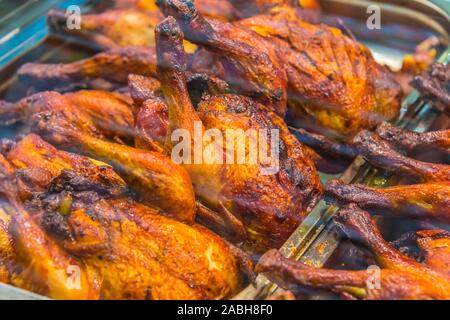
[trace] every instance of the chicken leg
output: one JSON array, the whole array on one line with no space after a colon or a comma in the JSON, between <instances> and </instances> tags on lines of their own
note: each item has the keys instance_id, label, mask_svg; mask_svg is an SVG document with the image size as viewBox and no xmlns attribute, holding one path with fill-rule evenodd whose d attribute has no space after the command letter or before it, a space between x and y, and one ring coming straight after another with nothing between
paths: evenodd
<instances>
[{"instance_id":1,"label":"chicken leg","mask_svg":"<svg viewBox=\"0 0 450 320\"><path fill-rule=\"evenodd\" d=\"M450 104L450 65L437 64L433 64L429 69L414 78L411 85L419 91L425 98L434 102L438 108L449 114L450 112L449 108Z\"/></svg>"},{"instance_id":2,"label":"chicken leg","mask_svg":"<svg viewBox=\"0 0 450 320\"><path fill-rule=\"evenodd\" d=\"M450 168L448 165L427 163L409 158L402 155L398 152L387 142L374 133L364 130L363 130L354 139L353 144L364 158L375 166L388 170L406 174L417 177L426 182L446 182L450 181Z\"/></svg>"},{"instance_id":3,"label":"chicken leg","mask_svg":"<svg viewBox=\"0 0 450 320\"><path fill-rule=\"evenodd\" d=\"M433 183L403 186L398 186L383 188L373 188L361 185L346 185L339 181L330 181L325 188L326 194L332 197L342 204L355 203L360 207L364 209L385 213L396 214L409 217L426 220L437 220L445 223L450 224L450 182Z\"/></svg>"},{"instance_id":4,"label":"chicken leg","mask_svg":"<svg viewBox=\"0 0 450 320\"><path fill-rule=\"evenodd\" d=\"M36 114L42 114L45 112L56 114L67 119L80 130L85 132L94 136L126 141L133 141L135 137L134 118L132 103L130 98L120 94L93 90L84 90L72 93L68 93L64 95L54 92L45 92L26 97L15 103L11 103L0 101L0 122L6 125L15 123L16 122L29 123Z\"/></svg>"},{"instance_id":5,"label":"chicken leg","mask_svg":"<svg viewBox=\"0 0 450 320\"><path fill-rule=\"evenodd\" d=\"M110 10L97 14L84 14L79 18L80 24L79 28L67 28L70 24L70 15L63 11L53 9L48 12L47 19L47 24L53 32L68 34L82 39L90 45L102 49L109 49L130 46L142 46L146 47L154 45L154 29L158 23L163 18L160 11L142 11L134 9L120 9Z\"/></svg>"}]
</instances>

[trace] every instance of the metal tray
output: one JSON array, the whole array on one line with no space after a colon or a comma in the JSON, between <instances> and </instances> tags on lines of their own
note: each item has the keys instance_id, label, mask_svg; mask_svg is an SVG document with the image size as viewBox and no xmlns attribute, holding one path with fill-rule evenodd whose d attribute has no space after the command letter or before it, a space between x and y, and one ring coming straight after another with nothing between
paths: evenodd
<instances>
[{"instance_id":1,"label":"metal tray","mask_svg":"<svg viewBox=\"0 0 450 320\"><path fill-rule=\"evenodd\" d=\"M412 53L420 42L433 35L440 37L445 45L450 45L450 19L446 11L430 2L421 0L403 0L375 1L353 0L319 0L325 13L325 22L339 27L343 24L351 30L359 40L370 48L378 62L388 65L394 69L398 69L405 54ZM26 94L26 88L16 79L15 72L24 62L70 62L94 54L92 50L66 39L56 38L48 34L44 17L48 7L40 7L40 13L35 13L33 18L2 35L4 30L0 28L0 60L0 99L15 101ZM284 255L317 267L323 266L339 244L339 237L331 219L338 209L321 201L280 250ZM412 129L425 131L437 116L436 112L422 103L417 93L414 93L404 101L403 116L398 125ZM323 182L339 177L349 183L358 182L362 183L367 182L369 177L383 177L383 173L371 167L360 158L357 159L342 176L320 174ZM278 289L263 276L259 276L254 283L237 295L234 299L263 299ZM0 299L47 299L47 298L6 285L0 284ZM366 31L367 6L377 4L381 7L382 30ZM43 1L47 4L51 2L61 8L75 2L71 1ZM448 59L449 50L442 54L442 61ZM76 1L85 9L88 1ZM412 105L411 113L406 114L406 110ZM338 22L336 15L343 21Z\"/></svg>"}]
</instances>

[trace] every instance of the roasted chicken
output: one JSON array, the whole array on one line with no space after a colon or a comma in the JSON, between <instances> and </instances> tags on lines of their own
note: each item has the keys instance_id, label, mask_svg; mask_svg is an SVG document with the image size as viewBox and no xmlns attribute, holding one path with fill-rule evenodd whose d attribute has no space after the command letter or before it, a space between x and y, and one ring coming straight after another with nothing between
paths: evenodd
<instances>
[{"instance_id":1,"label":"roasted chicken","mask_svg":"<svg viewBox=\"0 0 450 320\"><path fill-rule=\"evenodd\" d=\"M79 28L69 28L70 22L70 16L64 11L53 9L48 12L47 23L53 32L68 34L81 39L90 45L102 49L109 49L130 46L154 46L154 33L155 27L162 18L161 12L157 11L144 11L130 8L132 9L122 9L110 10L97 14L84 14L79 18L80 24Z\"/></svg>"},{"instance_id":2,"label":"roasted chicken","mask_svg":"<svg viewBox=\"0 0 450 320\"><path fill-rule=\"evenodd\" d=\"M266 13L272 11L283 10L287 6L298 9L297 11L299 18L310 20L315 19L320 10L320 6L316 0L251 0L247 1L239 0L229 0L230 3L236 8L237 14L240 18L244 18ZM199 12L203 13L200 6L199 8Z\"/></svg>"},{"instance_id":3,"label":"roasted chicken","mask_svg":"<svg viewBox=\"0 0 450 320\"><path fill-rule=\"evenodd\" d=\"M387 141L397 149L410 153L421 147L431 147L443 153L448 156L450 155L450 130L433 131L422 133L412 131L399 128L383 122L377 129L376 132L382 139Z\"/></svg>"},{"instance_id":4,"label":"roasted chicken","mask_svg":"<svg viewBox=\"0 0 450 320\"><path fill-rule=\"evenodd\" d=\"M372 251L381 269L379 286L373 285L375 276L366 270L355 271L324 269L317 269L285 258L276 250L270 251L262 257L255 270L263 273L282 287L286 289L292 289L297 285L318 288L324 288L346 293L362 299L439 299L446 300L450 298L449 252L450 236L447 231L420 231L417 244L426 256L422 264L404 255L397 250L384 240L376 224L367 212L361 210L355 204L340 210L336 220L342 227L350 239L362 244Z\"/></svg>"},{"instance_id":5,"label":"roasted chicken","mask_svg":"<svg viewBox=\"0 0 450 320\"><path fill-rule=\"evenodd\" d=\"M323 25L313 25L298 19L295 11L287 9L273 14L256 16L233 23L223 23L205 20L195 8L191 0L162 0L157 2L166 16L174 16L180 24L188 40L206 49L198 52L198 62L192 62L199 72L214 71L239 92L253 97L271 107L279 114L284 115L286 108L286 99L289 103L289 121L297 126L301 126L336 139L347 140L364 128L372 128L383 120L392 120L398 116L402 91L391 72L384 67L377 64L366 47L343 35L339 30Z\"/></svg>"},{"instance_id":6,"label":"roasted chicken","mask_svg":"<svg viewBox=\"0 0 450 320\"><path fill-rule=\"evenodd\" d=\"M59 91L76 89L77 88L88 88L109 90L126 86L129 74L136 74L156 78L156 55L154 47L126 47L124 48L113 49L99 53L89 58L66 64L53 64L31 63L24 64L18 71L18 76L21 81L34 87L41 90L59 89ZM152 83L156 91L159 87L159 82L155 78Z\"/></svg>"},{"instance_id":7,"label":"roasted chicken","mask_svg":"<svg viewBox=\"0 0 450 320\"><path fill-rule=\"evenodd\" d=\"M155 0L146 0L142 1L120 1L116 4L116 8L107 10L99 13L82 14L79 20L80 26L76 28L70 28L72 17L64 11L53 9L48 12L47 19L47 24L53 32L72 36L80 40L84 43L99 49L109 49L130 46L154 46L154 31L157 23L161 21L163 17L161 13L156 6ZM237 12L227 0L196 0L196 5L203 14L212 19L216 19L226 21L235 20ZM191 45L186 44L192 49L196 48Z\"/></svg>"},{"instance_id":8,"label":"roasted chicken","mask_svg":"<svg viewBox=\"0 0 450 320\"><path fill-rule=\"evenodd\" d=\"M316 171L307 151L289 132L283 121L268 108L255 102L247 97L230 94L208 96L200 102L196 110L192 104L186 85L186 59L182 44L183 35L176 21L170 16L158 25L156 35L157 41L158 73L164 95L168 105L169 123L169 135L181 129L190 134L187 145L192 145L192 151L199 146L194 143L197 128L202 135L207 129L215 129L226 137L226 131L239 130L244 131L265 129L279 131L279 142L269 139L267 151L279 144L279 170L269 175L262 174L265 167L278 160L272 158L268 163L258 158L254 164L248 161L236 165L235 150L228 154L224 144L206 139L200 143L212 153L200 153L200 160L191 154L185 155L187 159L183 164L191 176L198 199L215 211L229 211L242 222L247 231L246 244L259 253L268 248L279 247L287 238L302 220L309 207L314 204L321 193L321 185ZM176 141L167 138L165 147L168 152L173 154ZM256 151L245 144L245 154ZM225 161L224 155L232 158L232 162ZM229 139L235 143L236 137Z\"/></svg>"},{"instance_id":9,"label":"roasted chicken","mask_svg":"<svg viewBox=\"0 0 450 320\"><path fill-rule=\"evenodd\" d=\"M10 125L18 122L27 123L36 113L43 112L59 112L81 130L92 135L98 137L105 137L111 139L133 140L135 138L134 125L133 103L129 97L121 94L94 90L83 90L72 93L62 95L56 92L44 92L24 98L15 103L11 103L4 101L0 101L0 122L5 125Z\"/></svg>"},{"instance_id":10,"label":"roasted chicken","mask_svg":"<svg viewBox=\"0 0 450 320\"><path fill-rule=\"evenodd\" d=\"M346 185L339 181L331 181L325 186L326 194L343 204L356 203L360 207L367 210L373 210L377 213L388 215L398 215L423 220L439 221L450 225L450 182L436 182L432 183L382 188L376 188L359 185Z\"/></svg>"},{"instance_id":11,"label":"roasted chicken","mask_svg":"<svg viewBox=\"0 0 450 320\"><path fill-rule=\"evenodd\" d=\"M44 234L46 241L33 248L36 252L27 252L27 260L41 254L41 259L34 262L33 268L41 272L48 270L48 274L32 277L24 273L20 274L20 280L33 283L31 290L56 298L72 298L71 292L58 295L54 288L50 292L41 281L52 280L50 284L58 289L68 283L61 275L57 279L58 271L49 268L58 261L55 253L60 252L60 256L77 257L71 265L83 281L80 286L91 295L79 298L122 299L211 299L224 298L240 287L250 264L244 254L204 228L196 225L189 226L161 216L159 211L133 201L123 195L114 195L103 192L103 183L98 184L98 176L103 176L103 166L96 164L100 172L90 174L73 163L96 162L83 157L59 151L46 144L36 136L29 136L11 151L17 154L21 144L39 143L49 152L53 151L53 158L34 158L31 164L20 163L14 154L9 156L21 165L20 185L27 184L26 190L41 183L41 189L34 192L25 204L30 213L28 217L35 227L37 233ZM28 174L29 170L47 172L51 177L45 186L37 174ZM43 256L54 241L59 245L53 256ZM55 162L55 168L64 167L56 177L46 170ZM23 240L28 247L31 239L27 238ZM78 284L80 278L74 277L73 283ZM13 236L14 245L21 240ZM14 262L20 266L27 266L19 261ZM15 234L16 226L11 232ZM23 179L24 173L28 179Z\"/></svg>"}]
</instances>

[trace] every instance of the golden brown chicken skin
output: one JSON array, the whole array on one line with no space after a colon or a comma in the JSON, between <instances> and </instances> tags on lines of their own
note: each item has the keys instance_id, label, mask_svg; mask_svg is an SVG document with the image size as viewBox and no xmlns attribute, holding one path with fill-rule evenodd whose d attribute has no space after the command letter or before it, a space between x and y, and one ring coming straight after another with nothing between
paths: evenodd
<instances>
[{"instance_id":1,"label":"golden brown chicken skin","mask_svg":"<svg viewBox=\"0 0 450 320\"><path fill-rule=\"evenodd\" d=\"M299 18L306 19L308 22L308 19L315 19L319 13L320 7L316 0L247 0L249 1L241 0L229 0L236 10L237 14L240 18L244 18L267 13L271 11L276 11L289 9L290 10L295 8Z\"/></svg>"},{"instance_id":2,"label":"golden brown chicken skin","mask_svg":"<svg viewBox=\"0 0 450 320\"><path fill-rule=\"evenodd\" d=\"M158 1L161 10L167 15L175 17L180 24L187 40L204 47L214 53L212 60L220 64L222 73L216 75L229 83L231 87L239 93L251 96L264 104L272 107L280 116L286 112L287 86L287 76L274 46L267 40L248 29L237 27L233 24L207 20L197 11L192 1ZM197 67L197 72L211 72L211 66ZM200 60L200 65L205 58L202 51L194 60ZM210 52L206 52L207 57Z\"/></svg>"},{"instance_id":3,"label":"golden brown chicken skin","mask_svg":"<svg viewBox=\"0 0 450 320\"><path fill-rule=\"evenodd\" d=\"M35 121L40 122L42 117L58 117L62 120L67 119L73 127L92 136L127 141L133 140L135 136L134 124L133 103L129 97L116 93L94 90L83 90L71 93L68 93L63 95L53 91L49 91L38 93L22 99L15 103L0 101L0 122L6 125L13 124L18 122L23 124Z\"/></svg>"},{"instance_id":4,"label":"golden brown chicken skin","mask_svg":"<svg viewBox=\"0 0 450 320\"><path fill-rule=\"evenodd\" d=\"M450 279L448 271L448 247L450 238L447 231L420 231L417 245L425 254L426 258L422 264L402 254L383 239L374 221L367 212L362 211L355 204L341 210L337 219L351 239L363 244L373 252L380 267L380 286L368 286L370 279L373 275L365 270L354 271L313 268L285 258L278 252L274 250L267 253L260 261L256 269L284 288L292 288L296 285L329 289L339 292L346 292L362 299L416 299L420 300L429 299L449 300Z\"/></svg>"},{"instance_id":5,"label":"golden brown chicken skin","mask_svg":"<svg viewBox=\"0 0 450 320\"><path fill-rule=\"evenodd\" d=\"M450 106L450 64L445 65L439 63L435 63L422 73L416 76L411 83L411 86L418 90L425 99L434 102L433 105L447 114L450 114L449 104Z\"/></svg>"},{"instance_id":6,"label":"golden brown chicken skin","mask_svg":"<svg viewBox=\"0 0 450 320\"><path fill-rule=\"evenodd\" d=\"M65 170L76 170L82 176L86 178L86 188L95 188L98 192L117 196L123 194L127 187L122 178L108 165L99 161L86 157L62 151L57 149L34 134L29 134L22 139L7 153L6 157L11 164L15 169L22 201L29 198L35 193L44 190L54 177L59 175ZM34 169L24 171L24 169ZM34 183L27 182L29 180Z\"/></svg>"},{"instance_id":7,"label":"golden brown chicken skin","mask_svg":"<svg viewBox=\"0 0 450 320\"><path fill-rule=\"evenodd\" d=\"M236 19L236 14L235 10L231 4L228 0L195 0L195 4L204 15L210 18L225 21L230 21ZM159 9L156 4L156 0L113 0L115 8L131 8L133 7L141 10L150 11L155 11Z\"/></svg>"},{"instance_id":8,"label":"golden brown chicken skin","mask_svg":"<svg viewBox=\"0 0 450 320\"><path fill-rule=\"evenodd\" d=\"M126 141L132 141L135 136L134 128L135 124L133 103L129 97L121 94L95 90L83 90L65 94L69 101L89 115L97 127L101 128L101 130L106 137L120 138Z\"/></svg>"},{"instance_id":9,"label":"golden brown chicken skin","mask_svg":"<svg viewBox=\"0 0 450 320\"><path fill-rule=\"evenodd\" d=\"M300 143L288 131L281 118L266 108L247 97L229 94L212 96L200 102L197 110L194 109L187 90L185 72L186 68L184 52L182 46L182 33L174 19L169 17L157 27L158 71L169 112L170 134L179 128L189 132L192 138L195 133L195 126L199 126L201 132L210 128L216 129L226 135L226 129L239 129L244 132L249 129L274 129L279 133L281 149L280 154L279 171L267 175L261 174L264 164L258 161L254 164L245 162L241 164L235 163L218 162L214 158L205 156L200 163L182 163L192 178L197 197L206 205L216 211L229 211L243 223L247 231L247 243L253 250L262 251L271 247L279 247L299 224L310 206L314 204L321 193L321 186L314 165ZM213 144L214 155L221 151L226 154L226 145ZM165 149L173 153L174 142L168 141ZM204 141L205 148L210 142Z\"/></svg>"},{"instance_id":10,"label":"golden brown chicken skin","mask_svg":"<svg viewBox=\"0 0 450 320\"><path fill-rule=\"evenodd\" d=\"M86 158L56 150L47 144L47 153L52 149L54 153L49 156L34 156L34 161L22 163L21 171L44 170L53 170L52 178L43 183L33 175L28 175L23 184L32 185L40 184L41 188L33 193L34 198L27 201L27 206L33 213L33 217L44 230L69 253L83 262L93 288L97 288L100 299L215 299L224 298L237 290L242 284L251 264L244 254L201 226L196 225L190 226L162 216L160 211L130 200L117 193L107 193L98 181L97 175L102 176L102 166L97 165L98 174L87 174L81 165ZM22 146L18 145L8 154L17 164L17 156L13 157ZM46 144L35 136L28 136L23 140L29 140L28 144L35 142ZM51 167L52 162L56 168ZM59 167L65 168L58 171Z\"/></svg>"},{"instance_id":11,"label":"golden brown chicken skin","mask_svg":"<svg viewBox=\"0 0 450 320\"><path fill-rule=\"evenodd\" d=\"M0 117L4 123L19 120L26 124L28 129L41 135L46 141L65 149L88 155L98 160L103 161L113 166L136 192L142 200L150 204L160 207L169 214L173 214L184 221L193 222L195 217L195 200L190 178L185 169L173 163L170 158L156 152L146 151L107 141L105 137L115 126L117 120L114 116L117 111L113 111L109 120L113 125L107 126L106 130L100 125L96 125L95 120L88 112L77 107L69 98L55 92L43 92L23 99L17 103L13 104L6 103L0 104ZM102 117L103 122L107 117Z\"/></svg>"}]
</instances>

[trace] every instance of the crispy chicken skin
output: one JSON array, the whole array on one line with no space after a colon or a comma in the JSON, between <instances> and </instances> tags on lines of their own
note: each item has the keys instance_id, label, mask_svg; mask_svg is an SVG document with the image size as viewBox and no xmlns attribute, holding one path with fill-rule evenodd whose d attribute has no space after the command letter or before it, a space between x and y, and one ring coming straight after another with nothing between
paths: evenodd
<instances>
[{"instance_id":1,"label":"crispy chicken skin","mask_svg":"<svg viewBox=\"0 0 450 320\"><path fill-rule=\"evenodd\" d=\"M165 213L182 221L192 223L195 219L196 204L194 194L190 177L183 168L173 163L170 159L159 153L141 150L126 146L107 142L107 141L93 138L85 134L80 134L68 131L64 132L65 146L69 141L71 146L69 149L76 149L99 160L103 161L113 166L128 184L129 187L136 193L138 198L144 202L155 206L162 209ZM54 153L55 149L48 145L41 142L44 146L44 150L50 153ZM75 148L71 145L74 143L79 145ZM57 159L60 154L56 154Z\"/></svg>"},{"instance_id":2,"label":"crispy chicken skin","mask_svg":"<svg viewBox=\"0 0 450 320\"><path fill-rule=\"evenodd\" d=\"M81 109L70 100L75 98L71 95L64 96L55 92L43 92L24 99L14 104L0 104L0 120L6 122L21 120L30 130L41 135L46 141L65 149L88 155L98 160L103 161L113 166L143 201L159 207L169 214L187 222L193 222L195 217L195 199L190 178L184 168L173 163L171 159L157 152L146 151L115 143L110 142L105 139L110 132L121 132L114 128L123 129L115 115L120 113L116 110L111 110L103 113L102 121L111 121L105 128L95 123L96 117ZM79 99L81 93L75 93ZM106 108L106 104L98 107ZM114 107L115 103L107 106ZM130 128L134 133L134 127ZM109 114L110 118L105 117Z\"/></svg>"},{"instance_id":3,"label":"crispy chicken skin","mask_svg":"<svg viewBox=\"0 0 450 320\"><path fill-rule=\"evenodd\" d=\"M389 70L377 64L366 47L343 35L340 30L323 25L313 25L298 19L295 11L287 9L272 14L256 16L232 23L213 22L205 20L195 8L191 0L162 0L157 3L165 14L174 16L180 24L188 40L211 51L215 57L208 59L208 51L203 50L199 54L199 59L206 61L210 60L210 70L214 70L240 92L250 95L271 106L279 114L284 114L286 98L289 103L290 121L331 137L346 140L363 128L372 128L383 120L392 120L398 116L402 91ZM206 70L209 66L203 66L202 71ZM223 68L217 67L218 62Z\"/></svg>"},{"instance_id":4,"label":"crispy chicken skin","mask_svg":"<svg viewBox=\"0 0 450 320\"><path fill-rule=\"evenodd\" d=\"M367 210L376 210L377 213L405 216L423 220L437 220L445 223L450 224L450 182L438 182L432 183L382 188L374 188L361 185L346 185L339 181L335 180L329 182L325 188L326 194L334 198L339 202L344 204L351 203L356 203L360 207Z\"/></svg>"},{"instance_id":5,"label":"crispy chicken skin","mask_svg":"<svg viewBox=\"0 0 450 320\"><path fill-rule=\"evenodd\" d=\"M426 258L422 264L407 257L398 251L383 239L374 221L367 212L361 210L355 204L340 210L337 220L351 240L361 243L373 252L381 269L380 287L367 285L373 275L366 270L356 271L321 269L311 268L301 263L286 259L276 250L270 251L263 256L256 267L257 272L261 272L284 288L289 289L297 285L330 289L339 292L346 292L364 299L449 299L450 282L448 258L448 247L450 243L449 233L445 231L420 231L418 245L425 253Z\"/></svg>"},{"instance_id":6,"label":"crispy chicken skin","mask_svg":"<svg viewBox=\"0 0 450 320\"><path fill-rule=\"evenodd\" d=\"M88 43L98 48L105 49L109 49L130 46L150 46L154 45L154 28L160 22L163 17L160 11L144 11L131 8L132 9L120 9L110 10L97 14L83 14L80 18L80 28L73 28L69 29L67 21L68 17L65 11L53 9L48 12L47 19L47 23L53 32L60 32L82 38Z\"/></svg>"},{"instance_id":7,"label":"crispy chicken skin","mask_svg":"<svg viewBox=\"0 0 450 320\"><path fill-rule=\"evenodd\" d=\"M393 120L398 116L402 94L401 88L395 80L393 74L386 68L377 64L366 47L343 34L340 30L324 25L313 25L297 18L294 12L285 10L274 15L268 16L257 16L237 22L239 26L249 28L270 40L279 47L278 51L285 61L285 69L288 76L288 84L289 118L293 123L341 140L352 136L363 128L372 128L382 120Z\"/></svg>"},{"instance_id":8,"label":"crispy chicken skin","mask_svg":"<svg viewBox=\"0 0 450 320\"><path fill-rule=\"evenodd\" d=\"M175 20L169 17L157 27L157 39L158 71L169 112L170 133L178 129L188 130L194 138L194 128L197 124L202 131L213 127L225 134L227 129L242 129L244 132L249 129L275 129L279 131L280 147L279 171L268 175L260 174L264 166L260 160L254 164L221 164L205 156L200 164L183 164L191 176L197 197L206 205L216 211L226 210L241 220L247 230L247 243L253 250L261 252L268 248L279 247L299 224L310 206L314 204L321 193L321 185L314 166L303 147L289 132L282 119L266 108L247 97L227 94L223 95L213 95L201 102L195 111L187 91L185 71L186 67L185 56L182 45L183 35ZM214 153L225 146L213 143ZM166 148L171 153L173 145L169 139ZM204 141L205 148L210 141Z\"/></svg>"},{"instance_id":9,"label":"crispy chicken skin","mask_svg":"<svg viewBox=\"0 0 450 320\"><path fill-rule=\"evenodd\" d=\"M95 90L82 90L72 93L68 93L64 96L69 99L69 101L88 114L97 127L101 128L103 134L107 137L117 137L125 140L133 140L135 136L135 133L133 129L135 124L133 111L133 103L129 97L115 93Z\"/></svg>"},{"instance_id":10,"label":"crispy chicken skin","mask_svg":"<svg viewBox=\"0 0 450 320\"><path fill-rule=\"evenodd\" d=\"M134 123L133 104L131 98L121 94L95 90L83 90L71 93L67 93L63 95L52 91L38 93L22 99L15 103L11 103L4 101L0 101L0 123L7 125L19 122L24 123L28 123L35 120L39 121L39 115L43 116L43 113L50 113L58 117L65 118L80 130L85 132L93 136L126 141L132 141L135 137Z\"/></svg>"},{"instance_id":11,"label":"crispy chicken skin","mask_svg":"<svg viewBox=\"0 0 450 320\"><path fill-rule=\"evenodd\" d=\"M195 3L199 10L203 14L208 17L214 19L226 21L230 21L236 19L236 13L234 8L228 0L195 0ZM156 4L156 0L113 0L115 8L135 8L147 11L155 11L159 9Z\"/></svg>"}]
</instances>

